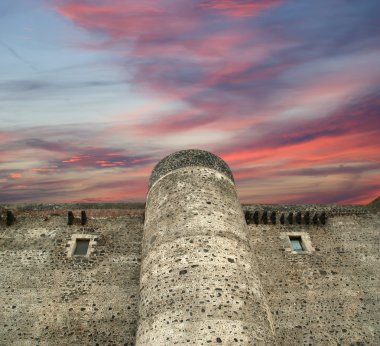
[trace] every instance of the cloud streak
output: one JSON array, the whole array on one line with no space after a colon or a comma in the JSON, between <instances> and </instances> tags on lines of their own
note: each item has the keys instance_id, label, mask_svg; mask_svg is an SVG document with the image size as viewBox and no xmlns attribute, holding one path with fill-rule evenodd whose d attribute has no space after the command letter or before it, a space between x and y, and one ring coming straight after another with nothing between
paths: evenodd
<instances>
[{"instance_id":1,"label":"cloud streak","mask_svg":"<svg viewBox=\"0 0 380 346\"><path fill-rule=\"evenodd\" d=\"M67 123L57 115L57 124L35 127L20 125L0 131L1 154L0 161L4 174L0 175L2 199L8 201L50 200L58 195L61 201L80 200L144 200L149 172L159 159L176 150L193 147L212 151L224 158L234 171L240 197L243 202L330 203L366 203L378 195L380 119L380 73L378 67L380 56L380 33L373 13L380 12L380 4L376 1L342 3L318 1L298 2L281 1L201 0L194 1L144 0L138 2L130 0L93 1L77 0L55 0L49 7L78 32L87 33L80 40L71 38L68 43L78 51L101 58L93 65L100 67L81 79L79 72L75 79L47 79L40 75L25 79L9 78L0 84L0 96L9 102L24 102L23 98L41 98L52 92L67 98L78 90L83 95L101 95L114 92L115 84L123 84L144 100L138 107L131 107L132 98L121 108L109 102L107 114L97 115L97 98L90 99L95 121L85 120L80 127ZM90 104L78 104L74 117L81 118L81 110ZM72 60L71 66L84 66ZM71 104L66 113L74 111Z\"/></svg>"},{"instance_id":2,"label":"cloud streak","mask_svg":"<svg viewBox=\"0 0 380 346\"><path fill-rule=\"evenodd\" d=\"M277 0L259 1L248 1L242 0L238 1L234 0L224 0L220 1L214 0L206 0L201 3L202 7L219 11L231 16L242 17L246 17L258 15L262 11L272 7L281 2Z\"/></svg>"}]
</instances>

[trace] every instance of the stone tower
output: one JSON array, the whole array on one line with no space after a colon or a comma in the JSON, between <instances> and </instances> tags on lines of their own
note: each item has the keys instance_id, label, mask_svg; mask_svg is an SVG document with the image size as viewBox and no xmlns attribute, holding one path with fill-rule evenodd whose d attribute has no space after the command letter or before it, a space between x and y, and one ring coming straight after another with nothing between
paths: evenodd
<instances>
[{"instance_id":1,"label":"stone tower","mask_svg":"<svg viewBox=\"0 0 380 346\"><path fill-rule=\"evenodd\" d=\"M151 175L146 205L140 284L139 320L136 342L138 346L161 345L275 345L270 315L255 268L254 251L250 246L247 227L241 206L238 200L232 174L226 163L218 157L208 152L199 150L187 150L174 153L158 162Z\"/></svg>"}]
</instances>

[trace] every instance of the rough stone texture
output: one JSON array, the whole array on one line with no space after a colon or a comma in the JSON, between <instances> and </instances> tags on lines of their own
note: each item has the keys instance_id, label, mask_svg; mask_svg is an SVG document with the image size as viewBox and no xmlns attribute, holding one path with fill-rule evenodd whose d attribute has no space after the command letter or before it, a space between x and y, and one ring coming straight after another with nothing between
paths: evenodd
<instances>
[{"instance_id":1,"label":"rough stone texture","mask_svg":"<svg viewBox=\"0 0 380 346\"><path fill-rule=\"evenodd\" d=\"M0 299L2 306L0 313L0 345L65 345L72 344L95 345L133 345L137 326L141 248L144 209L124 204L107 206L94 204L78 206L70 205L4 206L0 211ZM379 213L365 206L326 206L246 205L243 209L253 214L267 210L269 215L276 211L277 224L249 223L250 245L254 251L260 280L270 308L278 345L367 345L380 345L379 326L380 316L379 307L380 267L379 240L380 220ZM82 233L99 236L95 255L88 259L68 259L67 248L72 234ZM280 224L281 214L298 213L327 211L327 224ZM315 252L298 254L287 251L288 243L284 242L284 234L296 234L300 232L307 233ZM210 292L215 291L215 299L220 298L215 282L226 273L223 266L194 280L211 280ZM206 239L198 245L207 257L212 251L219 258L219 246ZM201 204L196 208L218 213L225 209L223 201L216 200L213 205ZM181 276L189 276L195 268L184 268L182 260L169 269L179 271L188 270ZM16 221L10 226L6 225L6 208L13 209ZM80 211L84 208L88 216L88 223L85 228L80 225ZM184 207L178 214L183 218L191 218L196 209L189 211ZM74 225L67 226L67 210L73 210L75 216ZM229 259L236 257L238 245L230 250ZM163 254L158 265L169 266ZM181 297L181 292L173 285L169 294L177 293ZM165 301L169 306L176 303L174 299ZM217 259L209 255L210 263ZM215 338L209 345L218 344ZM222 344L229 345L222 338Z\"/></svg>"},{"instance_id":2,"label":"rough stone texture","mask_svg":"<svg viewBox=\"0 0 380 346\"><path fill-rule=\"evenodd\" d=\"M143 252L140 283L140 317L137 338L137 345L215 345L219 343L226 345L273 345L274 342L268 310L255 270L253 252L249 245L247 228L241 206L237 198L234 184L227 176L212 168L191 166L182 168L177 168L157 181L149 191L147 200L143 242Z\"/></svg>"},{"instance_id":3,"label":"rough stone texture","mask_svg":"<svg viewBox=\"0 0 380 346\"><path fill-rule=\"evenodd\" d=\"M217 156L209 152L201 150L192 149L188 150L184 150L176 152L166 157L160 161L158 163L154 168L151 175L149 183L150 188L155 182L168 173L172 172L176 169L191 166L206 167L211 168L225 175L233 181L233 176L231 171L227 164L223 160Z\"/></svg>"},{"instance_id":4,"label":"rough stone texture","mask_svg":"<svg viewBox=\"0 0 380 346\"><path fill-rule=\"evenodd\" d=\"M322 209L327 210L329 215L325 225L288 224L282 225L250 224L251 246L255 251L260 273L260 281L264 288L274 320L278 345L380 345L380 314L379 310L380 292L380 267L379 238L380 222L379 214L370 213L365 207L341 206L323 206ZM288 235L297 235L301 232L306 234L315 250L314 252L296 253L287 250L290 246ZM321 206L276 206L277 210L284 212L306 210L321 210ZM265 209L269 206L245 206L246 210Z\"/></svg>"},{"instance_id":5,"label":"rough stone texture","mask_svg":"<svg viewBox=\"0 0 380 346\"><path fill-rule=\"evenodd\" d=\"M0 345L133 345L137 328L141 242L143 223L143 209L103 210L92 209L87 211L88 221L85 227L81 226L80 214L81 210L72 210L76 218L72 226L67 226L67 210L60 209L50 210L30 207L15 211L16 221L12 226L6 226L5 217L0 220L0 299L2 308L0 310ZM89 258L75 257L69 258L67 254L71 235L79 233L97 236L97 243Z\"/></svg>"},{"instance_id":6,"label":"rough stone texture","mask_svg":"<svg viewBox=\"0 0 380 346\"><path fill-rule=\"evenodd\" d=\"M134 345L139 324L139 345L236 345L291 345L380 346L380 271L379 233L380 227L380 198L367 206L306 205L243 205L245 219L236 198L234 186L224 169L200 163L198 167L173 165L155 180L148 197L144 241L143 236L144 204L74 204L0 205L0 345ZM69 256L73 240L80 233L93 241L90 253L85 257ZM290 249L290 235L302 237L306 249L298 253ZM86 211L86 225L82 226L81 210ZM68 225L68 211L73 211L72 225ZM140 268L142 245L144 249L143 263Z\"/></svg>"}]
</instances>

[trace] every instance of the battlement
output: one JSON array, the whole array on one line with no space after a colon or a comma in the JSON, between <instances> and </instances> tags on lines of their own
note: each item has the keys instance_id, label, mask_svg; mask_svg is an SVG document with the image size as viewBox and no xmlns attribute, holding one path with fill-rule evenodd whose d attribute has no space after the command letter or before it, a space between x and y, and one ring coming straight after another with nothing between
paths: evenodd
<instances>
[{"instance_id":1,"label":"battlement","mask_svg":"<svg viewBox=\"0 0 380 346\"><path fill-rule=\"evenodd\" d=\"M313 225L324 224L328 218L341 215L363 215L378 212L378 206L374 203L376 200L367 205L324 205L320 204L296 205L272 204L243 204L242 206L247 224L283 224L291 225L296 224ZM0 204L0 222L7 223L9 226L15 223L17 219L31 216L44 218L54 216L68 216L68 212L73 212L76 219L79 219L82 211L89 215L90 219L98 217L109 218L124 216L138 216L143 217L145 213L145 203L132 203L121 202L117 203L88 203L26 204Z\"/></svg>"}]
</instances>

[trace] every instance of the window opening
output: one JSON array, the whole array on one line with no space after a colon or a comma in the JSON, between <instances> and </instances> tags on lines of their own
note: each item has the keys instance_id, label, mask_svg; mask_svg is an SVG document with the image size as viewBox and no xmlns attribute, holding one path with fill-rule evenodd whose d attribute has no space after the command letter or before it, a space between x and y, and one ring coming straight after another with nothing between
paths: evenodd
<instances>
[{"instance_id":1,"label":"window opening","mask_svg":"<svg viewBox=\"0 0 380 346\"><path fill-rule=\"evenodd\" d=\"M88 254L87 253L89 247L90 239L76 239L76 244L74 252L74 255L80 256L84 256Z\"/></svg>"},{"instance_id":2,"label":"window opening","mask_svg":"<svg viewBox=\"0 0 380 346\"><path fill-rule=\"evenodd\" d=\"M300 236L289 236L290 241L291 243L292 251L300 252L304 251L302 244L302 240Z\"/></svg>"}]
</instances>

